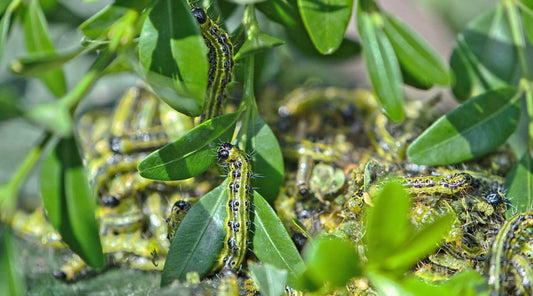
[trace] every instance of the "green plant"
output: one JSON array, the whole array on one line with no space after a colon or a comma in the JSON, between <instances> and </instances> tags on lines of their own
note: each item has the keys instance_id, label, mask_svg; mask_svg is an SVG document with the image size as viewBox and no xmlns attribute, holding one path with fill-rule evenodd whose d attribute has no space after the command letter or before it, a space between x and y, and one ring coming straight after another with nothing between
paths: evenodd
<instances>
[{"instance_id":1,"label":"green plant","mask_svg":"<svg viewBox=\"0 0 533 296\"><path fill-rule=\"evenodd\" d=\"M242 67L234 74L243 82L243 96L237 111L208 120L146 158L138 167L142 176L160 180L175 180L188 178L201 173L216 164L215 152L221 141L230 141L240 121L235 141L244 151L255 154L252 163L254 173L264 176L253 180L256 224L253 253L263 262L288 271L289 285L294 281L295 267L303 261L271 206L278 196L285 167L278 141L260 114L255 99L256 77L260 54L284 42L261 31L256 18L256 11L260 11L268 20L282 25L287 40L309 55L329 55L339 58L354 55L360 45L344 36L352 12L354 0L282 0L258 1L240 0L212 3L163 0L116 1L82 23L79 28L84 35L83 43L74 50L56 52L48 32L46 19L38 0L13 0L0 7L0 52L14 22L23 23L28 56L12 62L11 69L15 73L40 79L59 100L26 109L8 98L1 98L2 118L22 116L43 129L43 135L8 183L0 187L0 218L8 222L14 212L19 189L27 173L40 158L46 147L51 147L42 172L42 195L50 220L75 252L96 268L104 265L94 214L89 209L93 203L85 177L79 151L73 136L73 114L84 95L102 76L127 71L136 73L146 81L158 96L176 110L193 117L201 114L208 78L207 50L196 21L189 10L191 5L209 8L210 14L224 19L240 5L245 7L239 26L232 35L233 43L240 46L235 51L235 59ZM498 148L517 130L511 141L520 160L507 177L506 186L513 205L520 211L530 210L533 198L533 162L531 156L533 145L533 96L530 52L533 41L533 7L529 1L502 0L493 11L475 20L458 38L450 62L452 76L441 57L415 32L396 17L383 11L373 0L360 0L357 4L357 27L369 76L380 103L389 119L400 123L404 118L403 83L426 90L434 85L450 86L462 104L433 124L408 149L409 160L419 164L436 165L458 163L481 156ZM222 244L198 244L207 234L223 238L225 229L211 225L215 220L224 221L224 204L228 198L224 183L205 196L187 216L177 234L187 233L191 240L172 243L168 261L172 263L163 273L162 285L183 277L191 267L186 263L206 253L213 255L197 265L202 275L208 272ZM72 89L68 90L61 66L78 56L97 52L93 65ZM381 268L370 278L380 285L387 282ZM199 247L184 247L188 252L177 254L177 250L188 244ZM394 223L393 216L382 221ZM192 225L200 220L203 226Z\"/></svg>"}]
</instances>

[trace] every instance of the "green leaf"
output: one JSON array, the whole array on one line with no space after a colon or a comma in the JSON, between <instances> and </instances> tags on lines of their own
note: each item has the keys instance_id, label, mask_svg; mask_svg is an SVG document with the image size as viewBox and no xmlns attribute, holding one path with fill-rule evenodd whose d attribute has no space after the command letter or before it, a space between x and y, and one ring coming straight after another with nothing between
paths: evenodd
<instances>
[{"instance_id":1,"label":"green leaf","mask_svg":"<svg viewBox=\"0 0 533 296\"><path fill-rule=\"evenodd\" d=\"M485 93L469 100L439 119L427 129L409 146L407 153L410 161L417 164L432 165L441 165L462 162L485 154L492 151L505 142L515 129L520 115L520 94L511 89L502 89Z\"/></svg>"},{"instance_id":2,"label":"green leaf","mask_svg":"<svg viewBox=\"0 0 533 296\"><path fill-rule=\"evenodd\" d=\"M523 29L525 33L528 38L530 44L533 44L533 11L531 7L520 7L520 14L522 19L523 25Z\"/></svg>"},{"instance_id":3,"label":"green leaf","mask_svg":"<svg viewBox=\"0 0 533 296\"><path fill-rule=\"evenodd\" d=\"M489 296L489 291L487 281L482 275L477 272L473 270L466 270L456 274L449 280L441 286L447 289L448 293L453 293L453 295L472 296Z\"/></svg>"},{"instance_id":4,"label":"green leaf","mask_svg":"<svg viewBox=\"0 0 533 296\"><path fill-rule=\"evenodd\" d=\"M158 96L176 110L190 116L196 116L201 113L204 102L208 76L207 48L200 33L198 25L185 0L158 0L154 5L143 25L139 42L139 59L145 71L146 79Z\"/></svg>"},{"instance_id":5,"label":"green leaf","mask_svg":"<svg viewBox=\"0 0 533 296\"><path fill-rule=\"evenodd\" d=\"M227 180L201 198L190 210L185 217L177 231L171 244L161 277L161 286L165 286L176 280L185 281L187 272L194 271L198 272L201 277L208 273L223 247L226 234L224 224L226 217L226 205L228 198L227 191L228 181Z\"/></svg>"},{"instance_id":6,"label":"green leaf","mask_svg":"<svg viewBox=\"0 0 533 296\"><path fill-rule=\"evenodd\" d=\"M251 116L242 125L248 128L244 129L247 138L245 151L253 153L252 162L252 168L257 177L252 179L252 186L272 204L278 196L283 179L284 167L283 156L277 139L272 131L262 118L255 106L251 113L247 113Z\"/></svg>"},{"instance_id":7,"label":"green leaf","mask_svg":"<svg viewBox=\"0 0 533 296\"><path fill-rule=\"evenodd\" d=\"M405 289L405 293L409 293L412 295L418 295L423 296L427 295L438 296L463 295L461 294L451 294L449 289L444 287L440 285L438 287L437 285L425 282L413 276L411 276L401 282L402 289Z\"/></svg>"},{"instance_id":8,"label":"green leaf","mask_svg":"<svg viewBox=\"0 0 533 296\"><path fill-rule=\"evenodd\" d=\"M449 76L447 68L444 62L438 53L419 35L399 19L392 15L384 13L382 14L384 23L383 29L389 40L403 69L417 80L427 84L434 84L446 85L449 81Z\"/></svg>"},{"instance_id":9,"label":"green leaf","mask_svg":"<svg viewBox=\"0 0 533 296\"><path fill-rule=\"evenodd\" d=\"M25 111L24 116L38 126L58 135L62 137L67 137L72 134L72 119L68 107L65 106L64 101L54 101L52 102L46 103L38 105L27 111Z\"/></svg>"},{"instance_id":10,"label":"green leaf","mask_svg":"<svg viewBox=\"0 0 533 296\"><path fill-rule=\"evenodd\" d=\"M357 15L358 30L362 40L363 54L372 85L385 112L390 119L397 122L403 121L404 117L403 105L404 99L402 87L402 79L399 64L390 41L381 29L377 25L375 20L379 15L375 13L369 13L362 10L360 0Z\"/></svg>"},{"instance_id":11,"label":"green leaf","mask_svg":"<svg viewBox=\"0 0 533 296\"><path fill-rule=\"evenodd\" d=\"M241 5L244 5L258 3L263 2L268 0L227 0L227 1Z\"/></svg>"},{"instance_id":12,"label":"green leaf","mask_svg":"<svg viewBox=\"0 0 533 296\"><path fill-rule=\"evenodd\" d=\"M17 59L11 62L10 66L10 70L18 75L33 76L45 74L47 72L51 69L60 67L74 58L93 49L91 48L84 48L80 47L72 50L56 53L33 54L28 57Z\"/></svg>"},{"instance_id":13,"label":"green leaf","mask_svg":"<svg viewBox=\"0 0 533 296\"><path fill-rule=\"evenodd\" d=\"M345 286L351 278L362 276L362 269L359 258L354 245L350 242L340 238L332 236L326 236L313 241L304 251L304 257L307 265L307 269L304 274L311 281L318 287L327 286L329 291Z\"/></svg>"},{"instance_id":14,"label":"green leaf","mask_svg":"<svg viewBox=\"0 0 533 296\"><path fill-rule=\"evenodd\" d=\"M520 160L511 170L506 177L505 186L507 190L507 196L513 206L508 210L514 212L515 208L519 212L524 212L533 209L533 161L530 152L526 151L523 155Z\"/></svg>"},{"instance_id":15,"label":"green leaf","mask_svg":"<svg viewBox=\"0 0 533 296\"><path fill-rule=\"evenodd\" d=\"M26 294L23 277L20 259L18 256L11 228L7 225L0 222L0 289L4 295L21 296Z\"/></svg>"},{"instance_id":16,"label":"green leaf","mask_svg":"<svg viewBox=\"0 0 533 296\"><path fill-rule=\"evenodd\" d=\"M268 17L268 18L289 28L301 25L300 18L296 1L284 0L269 0L257 4L256 8Z\"/></svg>"},{"instance_id":17,"label":"green leaf","mask_svg":"<svg viewBox=\"0 0 533 296\"><path fill-rule=\"evenodd\" d=\"M44 206L47 212L47 216L50 222L61 235L63 241L88 264L96 268L103 268L105 264L105 259L102 252L97 223L95 217L95 198L91 192L84 171L82 161L75 140L71 138L62 138L46 158L41 171L40 187Z\"/></svg>"},{"instance_id":18,"label":"green leaf","mask_svg":"<svg viewBox=\"0 0 533 296\"><path fill-rule=\"evenodd\" d=\"M10 1L12 2L6 1L6 6L9 2L9 4L3 13L3 15L0 20L0 60L1 62L1 57L3 52L5 40L6 40L9 29L11 24L11 20L13 13L19 5L22 2L16 1Z\"/></svg>"},{"instance_id":19,"label":"green leaf","mask_svg":"<svg viewBox=\"0 0 533 296\"><path fill-rule=\"evenodd\" d=\"M266 34L261 32L257 33L259 34L251 36L252 39L247 39L241 47L235 56L235 60L238 60L250 55L273 48L280 45L284 44L284 41L275 37Z\"/></svg>"},{"instance_id":20,"label":"green leaf","mask_svg":"<svg viewBox=\"0 0 533 296\"><path fill-rule=\"evenodd\" d=\"M386 183L373 200L374 206L370 209L367 219L367 229L365 237L368 251L366 255L368 259L369 264L379 264L385 261L389 257L401 251L400 247L404 244L411 232L412 227L409 218L409 214L410 202L405 191L400 183L396 181Z\"/></svg>"},{"instance_id":21,"label":"green leaf","mask_svg":"<svg viewBox=\"0 0 533 296\"><path fill-rule=\"evenodd\" d=\"M30 54L36 53L41 54L54 54L55 50L48 30L47 22L38 0L30 0L25 10L23 16L23 20L26 44L27 49ZM65 95L67 91L66 81L62 69L53 69L45 74L41 74L39 77L56 97L61 97Z\"/></svg>"},{"instance_id":22,"label":"green leaf","mask_svg":"<svg viewBox=\"0 0 533 296\"><path fill-rule=\"evenodd\" d=\"M299 253L276 213L260 194L254 191L254 221L255 231L252 240L253 251L257 258L264 263L270 264L278 268L287 270L289 273L289 286L293 282L296 268L303 265L303 261Z\"/></svg>"},{"instance_id":23,"label":"green leaf","mask_svg":"<svg viewBox=\"0 0 533 296\"><path fill-rule=\"evenodd\" d=\"M474 20L458 38L450 60L450 66L456 76L452 91L459 100L465 100L471 97L476 96L489 90L510 86L516 86L521 76L517 52L518 48L513 42L510 22L504 5L498 5L494 10Z\"/></svg>"},{"instance_id":24,"label":"green leaf","mask_svg":"<svg viewBox=\"0 0 533 296\"><path fill-rule=\"evenodd\" d=\"M323 54L331 54L339 47L343 39L352 12L353 0L297 0L298 6L303 22L312 41L318 51Z\"/></svg>"},{"instance_id":25,"label":"green leaf","mask_svg":"<svg viewBox=\"0 0 533 296\"><path fill-rule=\"evenodd\" d=\"M252 278L259 287L261 295L268 296L276 296L283 295L287 281L287 271L283 269L279 269L272 265L268 264L258 264L250 261L248 264Z\"/></svg>"},{"instance_id":26,"label":"green leaf","mask_svg":"<svg viewBox=\"0 0 533 296\"><path fill-rule=\"evenodd\" d=\"M441 242L449 231L456 218L454 214L449 213L426 225L425 224L424 228L417 231L407 238L401 247L401 251L395 253L384 261L383 266L389 269L399 271L398 273L401 274L416 264L416 262L438 248L438 243Z\"/></svg>"},{"instance_id":27,"label":"green leaf","mask_svg":"<svg viewBox=\"0 0 533 296\"><path fill-rule=\"evenodd\" d=\"M413 296L415 295L409 292L404 288L401 284L385 276L378 273L370 272L365 273L375 289L378 295L397 296Z\"/></svg>"},{"instance_id":28,"label":"green leaf","mask_svg":"<svg viewBox=\"0 0 533 296\"><path fill-rule=\"evenodd\" d=\"M234 132L236 121L240 113L236 112L216 117L201 124L191 130L186 134L173 142L166 145L152 153L139 163L138 168L140 175L146 178L168 181L186 179L197 175L203 172L213 165L216 161L216 151L220 142L229 142Z\"/></svg>"}]
</instances>

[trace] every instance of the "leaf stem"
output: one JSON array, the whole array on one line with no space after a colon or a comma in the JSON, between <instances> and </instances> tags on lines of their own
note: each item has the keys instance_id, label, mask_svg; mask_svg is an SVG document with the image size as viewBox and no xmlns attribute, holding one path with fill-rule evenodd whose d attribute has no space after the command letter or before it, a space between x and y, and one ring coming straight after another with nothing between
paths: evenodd
<instances>
[{"instance_id":1,"label":"leaf stem","mask_svg":"<svg viewBox=\"0 0 533 296\"><path fill-rule=\"evenodd\" d=\"M72 114L83 97L97 80L101 77L102 73L106 68L113 60L116 55L108 50L103 50L98 56L96 60L93 64L89 70L84 76L78 83L73 90L68 93L64 98L63 96L62 102Z\"/></svg>"},{"instance_id":2,"label":"leaf stem","mask_svg":"<svg viewBox=\"0 0 533 296\"><path fill-rule=\"evenodd\" d=\"M13 175L8 183L0 187L0 209L0 220L5 221L10 221L15 210L16 206L17 195L21 185L24 180L40 158L41 154L52 138L52 133L46 132L36 145L28 153Z\"/></svg>"}]
</instances>

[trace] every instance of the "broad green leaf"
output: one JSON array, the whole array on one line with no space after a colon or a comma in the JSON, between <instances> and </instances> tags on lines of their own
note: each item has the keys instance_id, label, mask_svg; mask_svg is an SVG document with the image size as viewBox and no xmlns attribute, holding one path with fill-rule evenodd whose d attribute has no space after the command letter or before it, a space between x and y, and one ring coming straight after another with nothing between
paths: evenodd
<instances>
[{"instance_id":1,"label":"broad green leaf","mask_svg":"<svg viewBox=\"0 0 533 296\"><path fill-rule=\"evenodd\" d=\"M203 172L213 165L216 161L216 151L220 143L225 142L229 142L234 132L236 121L240 113L236 112L216 117L201 124L191 130L186 134L173 142L166 145L152 153L139 163L138 168L140 175L146 178L168 181L186 179L197 175Z\"/></svg>"},{"instance_id":2,"label":"broad green leaf","mask_svg":"<svg viewBox=\"0 0 533 296\"><path fill-rule=\"evenodd\" d=\"M86 37L93 39L102 38L107 40L109 36L105 36L114 23L118 21L122 17L130 10L141 12L155 0L117 0L111 5L105 7L85 21L78 27Z\"/></svg>"},{"instance_id":3,"label":"broad green leaf","mask_svg":"<svg viewBox=\"0 0 533 296\"><path fill-rule=\"evenodd\" d=\"M312 41L318 51L323 54L331 54L339 47L343 39L352 12L353 0L297 0L298 6L303 22Z\"/></svg>"},{"instance_id":4,"label":"broad green leaf","mask_svg":"<svg viewBox=\"0 0 533 296\"><path fill-rule=\"evenodd\" d=\"M21 265L17 252L11 228L6 224L0 222L0 291L5 295L19 296L26 295Z\"/></svg>"},{"instance_id":5,"label":"broad green leaf","mask_svg":"<svg viewBox=\"0 0 533 296\"><path fill-rule=\"evenodd\" d=\"M55 50L48 30L47 22L38 0L30 0L24 12L23 17L26 45L27 49L30 54L54 54ZM62 69L53 69L46 73L39 75L39 77L56 97L61 97L65 95L67 91L66 81Z\"/></svg>"},{"instance_id":6,"label":"broad green leaf","mask_svg":"<svg viewBox=\"0 0 533 296\"><path fill-rule=\"evenodd\" d=\"M447 85L449 81L449 76L447 68L444 62L437 52L420 36L403 22L391 14L382 13L384 24L383 29L389 40L403 69L417 80L427 84L434 84Z\"/></svg>"},{"instance_id":7,"label":"broad green leaf","mask_svg":"<svg viewBox=\"0 0 533 296\"><path fill-rule=\"evenodd\" d=\"M389 40L382 30L377 25L374 20L376 13L370 13L366 12L361 9L361 2L359 2L359 7L357 13L358 30L362 40L363 54L372 85L385 112L390 119L396 122L402 121L405 117L403 109L403 105L404 99L402 87L402 79L399 64L392 46Z\"/></svg>"},{"instance_id":8,"label":"broad green leaf","mask_svg":"<svg viewBox=\"0 0 533 296\"><path fill-rule=\"evenodd\" d=\"M253 39L247 39L244 43L239 49L239 50L235 56L235 60L238 60L250 55L273 48L280 45L284 44L284 41L275 37L266 34L261 32L251 37Z\"/></svg>"},{"instance_id":9,"label":"broad green leaf","mask_svg":"<svg viewBox=\"0 0 533 296\"><path fill-rule=\"evenodd\" d=\"M263 119L255 107L250 114L250 116L242 126L245 127L246 137L247 138L245 150L249 153L253 153L252 162L252 168L256 177L252 179L252 187L256 188L261 195L266 198L269 203L273 204L277 197L282 183L284 171L284 166L283 157L279 143L273 132Z\"/></svg>"},{"instance_id":10,"label":"broad green leaf","mask_svg":"<svg viewBox=\"0 0 533 296\"><path fill-rule=\"evenodd\" d=\"M10 66L10 70L15 73L20 75L31 76L42 75L54 68L60 67L74 58L92 49L92 47L84 48L80 47L72 50L55 53L36 54L23 58L17 59L11 62Z\"/></svg>"},{"instance_id":11,"label":"broad green leaf","mask_svg":"<svg viewBox=\"0 0 533 296\"><path fill-rule=\"evenodd\" d=\"M190 116L196 116L201 113L204 102L208 76L207 48L201 35L197 22L191 13L185 0L157 0L144 23L139 40L139 59L145 71L146 79L158 96L176 110Z\"/></svg>"},{"instance_id":12,"label":"broad green leaf","mask_svg":"<svg viewBox=\"0 0 533 296\"><path fill-rule=\"evenodd\" d=\"M326 236L313 241L308 246L304 252L304 256L307 267L304 275L318 287L327 287L328 291L345 286L350 279L354 277L360 277L362 274L362 269L359 258L354 245L350 242L334 236Z\"/></svg>"},{"instance_id":13,"label":"broad green leaf","mask_svg":"<svg viewBox=\"0 0 533 296\"><path fill-rule=\"evenodd\" d=\"M518 163L511 170L506 177L505 187L507 190L507 196L513 206L509 208L509 212L513 212L516 210L519 212L524 212L533 209L533 161L530 152L526 151L523 155Z\"/></svg>"},{"instance_id":14,"label":"broad green leaf","mask_svg":"<svg viewBox=\"0 0 533 296\"><path fill-rule=\"evenodd\" d=\"M403 273L416 264L417 261L423 258L438 248L438 244L443 240L445 236L450 230L452 225L456 218L454 214L449 213L424 226L424 228L412 233L412 235L406 239L400 249L402 251L398 251L383 262L383 267L396 271L400 274Z\"/></svg>"},{"instance_id":15,"label":"broad green leaf","mask_svg":"<svg viewBox=\"0 0 533 296\"><path fill-rule=\"evenodd\" d=\"M489 296L489 291L487 281L482 275L477 272L473 270L466 270L456 274L442 286L447 289L448 293L453 293L453 295L472 296Z\"/></svg>"},{"instance_id":16,"label":"broad green leaf","mask_svg":"<svg viewBox=\"0 0 533 296\"><path fill-rule=\"evenodd\" d=\"M450 60L450 65L455 75L455 83L452 89L456 97L460 100L465 100L471 97L479 95L489 90L516 85L521 75L517 53L518 47L513 42L508 14L504 5L498 5L495 9L473 21L463 33L459 35Z\"/></svg>"},{"instance_id":17,"label":"broad green leaf","mask_svg":"<svg viewBox=\"0 0 533 296\"><path fill-rule=\"evenodd\" d=\"M296 1L286 0L269 0L257 4L256 8L264 14L270 19L278 23L282 24L288 28L299 26L301 23L297 5Z\"/></svg>"},{"instance_id":18,"label":"broad green leaf","mask_svg":"<svg viewBox=\"0 0 533 296\"><path fill-rule=\"evenodd\" d=\"M67 137L72 134L72 119L68 108L65 106L64 101L54 101L52 102L46 103L38 105L27 111L25 111L24 116L41 128L43 128L62 137Z\"/></svg>"},{"instance_id":19,"label":"broad green leaf","mask_svg":"<svg viewBox=\"0 0 533 296\"><path fill-rule=\"evenodd\" d=\"M262 295L267 296L276 296L283 295L287 281L287 271L283 269L279 269L272 265L268 264L259 264L249 261L248 266L250 270L251 275L253 279L257 284Z\"/></svg>"},{"instance_id":20,"label":"broad green leaf","mask_svg":"<svg viewBox=\"0 0 533 296\"><path fill-rule=\"evenodd\" d=\"M397 253L402 251L401 248L410 234L412 227L409 218L409 213L410 203L407 194L400 183L396 181L392 181L386 183L373 199L374 206L370 209L367 219L367 229L365 237L366 244L368 251L366 255L368 259L369 264L375 264L379 265L389 257Z\"/></svg>"},{"instance_id":21,"label":"broad green leaf","mask_svg":"<svg viewBox=\"0 0 533 296\"><path fill-rule=\"evenodd\" d=\"M289 274L289 286L292 282L297 268L303 265L303 261L299 253L279 218L271 207L260 194L254 191L254 221L255 231L252 240L252 248L255 255L261 262L270 264L278 268L287 270Z\"/></svg>"},{"instance_id":22,"label":"broad green leaf","mask_svg":"<svg viewBox=\"0 0 533 296\"><path fill-rule=\"evenodd\" d=\"M502 89L485 93L469 100L440 118L427 129L409 146L407 152L410 162L427 165L440 165L456 163L471 159L485 154L492 151L505 142L515 129L520 115L520 94L511 89Z\"/></svg>"},{"instance_id":23,"label":"broad green leaf","mask_svg":"<svg viewBox=\"0 0 533 296\"><path fill-rule=\"evenodd\" d=\"M95 217L95 199L89 187L77 145L73 138L62 138L46 158L41 171L40 187L44 206L47 212L47 216L50 222L61 235L63 241L88 264L96 268L103 268L105 264L105 259L102 252L97 223Z\"/></svg>"},{"instance_id":24,"label":"broad green leaf","mask_svg":"<svg viewBox=\"0 0 533 296\"><path fill-rule=\"evenodd\" d=\"M228 198L227 191L228 182L227 180L201 198L189 211L180 225L170 246L169 251L161 277L161 286L165 286L176 280L185 281L187 272L194 271L198 272L200 276L204 276L210 270L218 255L223 247L224 241L226 235L224 222L226 219L226 206Z\"/></svg>"}]
</instances>

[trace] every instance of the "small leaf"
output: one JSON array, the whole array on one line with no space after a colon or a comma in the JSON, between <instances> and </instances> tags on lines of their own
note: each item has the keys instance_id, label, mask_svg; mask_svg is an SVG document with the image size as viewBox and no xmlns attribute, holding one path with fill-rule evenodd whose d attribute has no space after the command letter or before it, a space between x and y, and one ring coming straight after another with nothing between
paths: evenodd
<instances>
[{"instance_id":1,"label":"small leaf","mask_svg":"<svg viewBox=\"0 0 533 296\"><path fill-rule=\"evenodd\" d=\"M228 199L227 190L228 182L227 180L201 198L189 211L180 225L170 246L169 251L161 277L161 286L165 286L176 280L185 281L187 272L194 271L198 272L201 277L207 274L211 268L217 257L223 247L224 241L226 235L223 224L226 219L226 204Z\"/></svg>"},{"instance_id":2,"label":"small leaf","mask_svg":"<svg viewBox=\"0 0 533 296\"><path fill-rule=\"evenodd\" d=\"M427 129L409 146L407 153L410 161L417 164L432 165L440 165L456 163L471 159L485 154L492 151L505 142L515 129L520 115L520 94L511 89L502 89L485 93L469 100L439 119Z\"/></svg>"},{"instance_id":3,"label":"small leaf","mask_svg":"<svg viewBox=\"0 0 533 296\"><path fill-rule=\"evenodd\" d=\"M287 271L283 269L279 269L272 265L268 264L258 264L251 261L248 264L253 280L258 284L261 295L268 296L276 296L283 295L287 281Z\"/></svg>"},{"instance_id":4,"label":"small leaf","mask_svg":"<svg viewBox=\"0 0 533 296\"><path fill-rule=\"evenodd\" d=\"M240 113L236 112L216 117L199 125L175 141L166 145L152 153L139 163L138 168L140 175L146 178L168 181L186 179L197 175L203 172L212 166L216 161L216 151L220 142L229 142L234 132L236 121Z\"/></svg>"},{"instance_id":5,"label":"small leaf","mask_svg":"<svg viewBox=\"0 0 533 296\"><path fill-rule=\"evenodd\" d=\"M339 47L343 39L352 12L353 0L297 0L298 6L303 22L312 41L318 51L323 54L331 54Z\"/></svg>"},{"instance_id":6,"label":"small leaf","mask_svg":"<svg viewBox=\"0 0 533 296\"><path fill-rule=\"evenodd\" d=\"M253 251L257 258L264 263L270 264L278 268L287 270L289 273L289 286L292 283L297 267L303 265L303 261L299 253L279 218L268 203L264 199L260 194L254 191L254 220L255 232L253 236Z\"/></svg>"},{"instance_id":7,"label":"small leaf","mask_svg":"<svg viewBox=\"0 0 533 296\"><path fill-rule=\"evenodd\" d=\"M458 38L450 62L451 68L455 74L455 83L452 89L455 96L460 100L465 100L471 97L476 96L489 90L510 86L516 86L521 75L517 52L518 48L513 42L511 26L506 10L506 6L502 3L493 10L470 23L468 27Z\"/></svg>"},{"instance_id":8,"label":"small leaf","mask_svg":"<svg viewBox=\"0 0 533 296\"><path fill-rule=\"evenodd\" d=\"M235 56L235 60L238 60L250 55L273 48L280 45L284 44L284 41L275 37L265 34L266 33L259 32L258 34L253 36L252 39L247 39L241 47Z\"/></svg>"},{"instance_id":9,"label":"small leaf","mask_svg":"<svg viewBox=\"0 0 533 296\"><path fill-rule=\"evenodd\" d=\"M369 210L367 221L367 229L365 237L368 251L367 256L369 264L379 264L385 261L389 257L401 251L400 247L404 244L411 232L411 224L409 218L409 214L410 202L403 187L399 182L394 181L386 183L373 200L374 207Z\"/></svg>"},{"instance_id":10,"label":"small leaf","mask_svg":"<svg viewBox=\"0 0 533 296\"><path fill-rule=\"evenodd\" d=\"M28 57L17 59L11 62L10 66L10 70L18 75L33 76L44 74L54 68L60 67L74 58L88 51L92 50L92 48L84 48L80 47L69 51L54 53L35 54Z\"/></svg>"},{"instance_id":11,"label":"small leaf","mask_svg":"<svg viewBox=\"0 0 533 296\"><path fill-rule=\"evenodd\" d=\"M319 287L326 286L330 291L345 286L351 278L362 276L362 269L359 258L354 245L350 242L333 236L323 237L313 241L304 252L305 261L307 265L307 269L304 274L306 276Z\"/></svg>"},{"instance_id":12,"label":"small leaf","mask_svg":"<svg viewBox=\"0 0 533 296\"><path fill-rule=\"evenodd\" d=\"M426 43L424 39L399 19L392 15L384 13L383 16L384 23L383 30L386 33L400 63L402 68L417 80L422 81L421 83L446 85L449 81L448 71L444 62L437 52Z\"/></svg>"},{"instance_id":13,"label":"small leaf","mask_svg":"<svg viewBox=\"0 0 533 296\"><path fill-rule=\"evenodd\" d=\"M2 12L3 14L0 20L0 62L3 51L5 41L7 37L11 23L11 18L13 14L13 13L20 4L22 2L18 1L11 1L11 3L10 4L8 0L3 3L6 5L5 10L5 12Z\"/></svg>"},{"instance_id":14,"label":"small leaf","mask_svg":"<svg viewBox=\"0 0 533 296\"><path fill-rule=\"evenodd\" d=\"M95 217L95 199L90 190L75 140L71 138L62 138L50 152L42 167L40 184L43 201L49 221L61 235L63 241L88 264L96 268L104 268L105 262L100 242L98 228Z\"/></svg>"},{"instance_id":15,"label":"small leaf","mask_svg":"<svg viewBox=\"0 0 533 296\"><path fill-rule=\"evenodd\" d=\"M358 29L362 40L363 54L372 85L385 112L389 118L396 122L402 121L405 117L403 109L404 96L403 96L401 71L393 48L389 40L382 30L375 24L374 19L376 13L369 13L362 10L360 0L357 16Z\"/></svg>"},{"instance_id":16,"label":"small leaf","mask_svg":"<svg viewBox=\"0 0 533 296\"><path fill-rule=\"evenodd\" d=\"M48 30L47 22L38 0L30 0L24 12L23 17L23 21L26 40L26 46L29 53L50 54L54 54L55 50ZM61 97L65 95L67 91L66 82L62 69L55 69L39 76L41 79L56 97Z\"/></svg>"},{"instance_id":17,"label":"small leaf","mask_svg":"<svg viewBox=\"0 0 533 296\"><path fill-rule=\"evenodd\" d=\"M526 8L524 7L520 7L520 14L522 19L523 25L523 29L528 38L529 42L529 43L533 45L533 11L531 7Z\"/></svg>"},{"instance_id":18,"label":"small leaf","mask_svg":"<svg viewBox=\"0 0 533 296\"><path fill-rule=\"evenodd\" d=\"M256 5L257 9L267 16L270 19L278 23L282 24L288 28L294 27L300 25L300 17L296 1L284 0L270 0L259 3Z\"/></svg>"},{"instance_id":19,"label":"small leaf","mask_svg":"<svg viewBox=\"0 0 533 296\"><path fill-rule=\"evenodd\" d=\"M201 113L204 102L208 76L207 48L200 33L197 22L191 13L185 0L157 0L154 5L144 23L139 42L139 59L145 71L146 79L158 96L176 110L190 116L196 116Z\"/></svg>"},{"instance_id":20,"label":"small leaf","mask_svg":"<svg viewBox=\"0 0 533 296\"><path fill-rule=\"evenodd\" d=\"M397 252L385 260L383 266L392 270L397 270L401 274L416 264L416 262L438 248L438 243L441 242L449 231L456 218L454 214L449 213L426 225L422 228L414 233L404 241L400 252Z\"/></svg>"},{"instance_id":21,"label":"small leaf","mask_svg":"<svg viewBox=\"0 0 533 296\"><path fill-rule=\"evenodd\" d=\"M259 193L266 198L269 203L273 203L278 196L283 178L284 168L283 156L277 139L272 131L262 118L257 109L255 107L252 111L247 123L243 125L248 127L246 137L247 138L245 151L253 153L252 164L252 168L256 176L252 181L252 187L256 188Z\"/></svg>"},{"instance_id":22,"label":"small leaf","mask_svg":"<svg viewBox=\"0 0 533 296\"><path fill-rule=\"evenodd\" d=\"M453 293L453 295L472 296L489 296L489 291L487 281L482 275L477 272L473 270L466 270L456 274L442 286L447 289L448 293Z\"/></svg>"},{"instance_id":23,"label":"small leaf","mask_svg":"<svg viewBox=\"0 0 533 296\"><path fill-rule=\"evenodd\" d=\"M55 101L38 105L27 111L23 115L38 126L58 135L62 137L67 137L72 134L72 119L70 113L64 103L64 101Z\"/></svg>"},{"instance_id":24,"label":"small leaf","mask_svg":"<svg viewBox=\"0 0 533 296\"><path fill-rule=\"evenodd\" d=\"M530 152L526 151L523 155L520 160L511 170L506 177L505 186L507 190L507 196L513 206L508 210L514 212L515 208L519 212L524 212L533 209L533 161Z\"/></svg>"},{"instance_id":25,"label":"small leaf","mask_svg":"<svg viewBox=\"0 0 533 296\"><path fill-rule=\"evenodd\" d=\"M7 225L0 222L0 289L4 295L21 296L26 295L22 271L22 266L18 256L11 228Z\"/></svg>"},{"instance_id":26,"label":"small leaf","mask_svg":"<svg viewBox=\"0 0 533 296\"><path fill-rule=\"evenodd\" d=\"M441 285L437 285L423 281L413 276L411 276L401 282L402 288L405 289L405 292L413 295L426 296L424 295L440 296L461 295L463 294L451 294L448 288L446 288Z\"/></svg>"}]
</instances>

